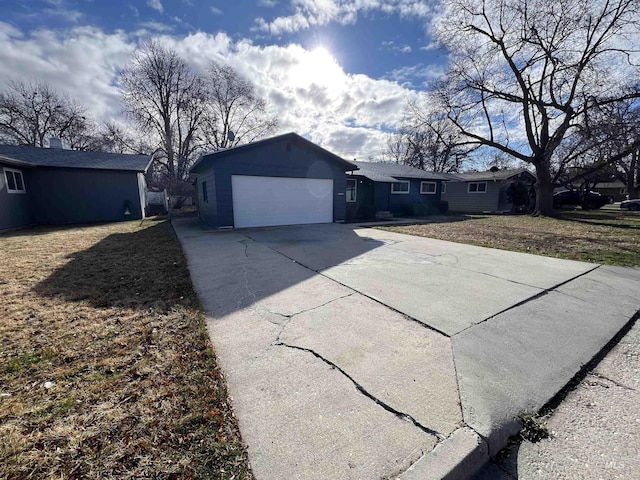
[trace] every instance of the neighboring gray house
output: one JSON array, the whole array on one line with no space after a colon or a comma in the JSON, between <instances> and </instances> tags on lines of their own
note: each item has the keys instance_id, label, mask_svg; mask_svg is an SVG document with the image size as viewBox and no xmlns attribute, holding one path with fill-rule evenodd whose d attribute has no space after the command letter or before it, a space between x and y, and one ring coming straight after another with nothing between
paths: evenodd
<instances>
[{"instance_id":1,"label":"neighboring gray house","mask_svg":"<svg viewBox=\"0 0 640 480\"><path fill-rule=\"evenodd\" d=\"M513 206L509 199L508 191L510 186L518 182L522 182L531 190L536 180L535 176L525 169L508 170L502 170L456 174L446 174L450 181L446 184L446 189L441 198L448 202L450 212L465 212L469 213L490 212L504 212L511 211Z\"/></svg>"},{"instance_id":2,"label":"neighboring gray house","mask_svg":"<svg viewBox=\"0 0 640 480\"><path fill-rule=\"evenodd\" d=\"M195 180L199 217L208 224L217 227L248 227L299 224L340 222L345 220L345 203L346 171L357 170L356 166L294 133L289 133L267 139L205 155L192 167L191 173Z\"/></svg>"},{"instance_id":3,"label":"neighboring gray house","mask_svg":"<svg viewBox=\"0 0 640 480\"><path fill-rule=\"evenodd\" d=\"M626 185L622 182L618 180L614 181L608 182L600 182L591 190L601 194L602 195L609 195L613 197L614 201L619 202L627 199L627 194L628 194Z\"/></svg>"},{"instance_id":4,"label":"neighboring gray house","mask_svg":"<svg viewBox=\"0 0 640 480\"><path fill-rule=\"evenodd\" d=\"M375 162L355 162L351 162L358 167L357 171L351 172L347 177L346 193L347 215L347 220L364 220L371 219L389 212L395 216L435 213L440 209L441 196L448 178L446 175L422 170L405 165L399 164Z\"/></svg>"},{"instance_id":5,"label":"neighboring gray house","mask_svg":"<svg viewBox=\"0 0 640 480\"><path fill-rule=\"evenodd\" d=\"M143 218L145 201L145 174L151 162L150 156L75 151L53 148L42 148L26 146L0 145L0 231L20 228L40 224L63 224L101 222Z\"/></svg>"}]
</instances>

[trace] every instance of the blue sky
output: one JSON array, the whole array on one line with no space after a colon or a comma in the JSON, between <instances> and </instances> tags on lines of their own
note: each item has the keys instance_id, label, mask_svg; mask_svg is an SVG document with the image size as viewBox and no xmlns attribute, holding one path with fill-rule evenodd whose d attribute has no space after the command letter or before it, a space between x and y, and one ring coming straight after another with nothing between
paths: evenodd
<instances>
[{"instance_id":1,"label":"blue sky","mask_svg":"<svg viewBox=\"0 0 640 480\"><path fill-rule=\"evenodd\" d=\"M399 122L406 101L415 98L429 80L442 74L447 55L432 45L428 33L428 25L437 9L437 3L412 0L238 0L234 1L174 0L103 1L99 0L14 0L0 3L0 80L20 78L44 80L76 97L88 106L99 120L112 120L119 115L117 75L139 43L148 37L157 37L177 50L195 68L204 71L211 60L230 64L253 81L280 120L280 131L295 131L348 158L376 157L384 146L385 134Z\"/></svg>"}]
</instances>

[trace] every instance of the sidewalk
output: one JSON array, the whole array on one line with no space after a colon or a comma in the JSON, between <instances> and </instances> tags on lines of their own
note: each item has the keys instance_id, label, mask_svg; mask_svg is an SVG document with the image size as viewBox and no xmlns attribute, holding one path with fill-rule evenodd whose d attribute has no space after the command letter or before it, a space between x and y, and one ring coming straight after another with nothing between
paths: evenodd
<instances>
[{"instance_id":1,"label":"sidewalk","mask_svg":"<svg viewBox=\"0 0 640 480\"><path fill-rule=\"evenodd\" d=\"M551 437L536 443L521 441L510 446L476 476L474 480L499 480L563 478L589 480L624 480L637 478L640 471L640 321L636 321L635 325L562 401L553 411L546 424Z\"/></svg>"}]
</instances>

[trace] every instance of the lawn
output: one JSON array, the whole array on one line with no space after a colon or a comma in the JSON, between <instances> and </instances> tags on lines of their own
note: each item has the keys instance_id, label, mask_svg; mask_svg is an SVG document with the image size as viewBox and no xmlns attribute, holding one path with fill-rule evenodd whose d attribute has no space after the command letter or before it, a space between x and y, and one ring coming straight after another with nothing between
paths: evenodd
<instances>
[{"instance_id":1,"label":"lawn","mask_svg":"<svg viewBox=\"0 0 640 480\"><path fill-rule=\"evenodd\" d=\"M162 221L144 221L69 228L37 228L0 235L0 312L5 312L0 319L0 478L252 478L237 426L228 401L224 379L217 365L180 246L169 223Z\"/></svg>"},{"instance_id":2,"label":"lawn","mask_svg":"<svg viewBox=\"0 0 640 480\"><path fill-rule=\"evenodd\" d=\"M540 218L524 215L453 215L434 218L431 223L383 228L391 231L494 248L524 252L540 255L605 264L629 266L640 266L640 214L633 212L623 212L613 207L606 207L601 210L590 211L574 210L559 210L557 218L544 217Z\"/></svg>"}]
</instances>

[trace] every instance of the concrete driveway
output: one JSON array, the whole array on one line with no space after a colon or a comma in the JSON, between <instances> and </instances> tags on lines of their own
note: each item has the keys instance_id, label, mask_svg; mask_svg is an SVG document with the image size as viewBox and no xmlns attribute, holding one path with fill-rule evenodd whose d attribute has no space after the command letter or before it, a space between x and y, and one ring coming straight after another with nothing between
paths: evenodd
<instances>
[{"instance_id":1,"label":"concrete driveway","mask_svg":"<svg viewBox=\"0 0 640 480\"><path fill-rule=\"evenodd\" d=\"M558 392L640 309L640 270L596 265L483 248L341 224L265 228L221 232L207 229L192 219L176 219L173 223L187 257L193 281L207 315L208 329L227 382L254 473L258 479L307 478L329 479L436 478L468 476L502 448L519 427L514 418L521 410L536 411Z\"/></svg>"}]
</instances>

